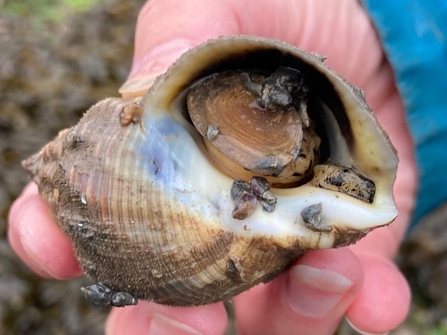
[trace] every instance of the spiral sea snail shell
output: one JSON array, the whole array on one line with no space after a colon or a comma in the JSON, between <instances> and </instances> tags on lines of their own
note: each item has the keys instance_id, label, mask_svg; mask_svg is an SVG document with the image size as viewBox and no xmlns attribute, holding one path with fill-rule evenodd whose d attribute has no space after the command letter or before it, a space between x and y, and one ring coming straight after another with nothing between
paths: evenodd
<instances>
[{"instance_id":1,"label":"spiral sea snail shell","mask_svg":"<svg viewBox=\"0 0 447 335\"><path fill-rule=\"evenodd\" d=\"M260 282L266 282L276 277L307 250L345 246L355 242L373 229L391 223L397 214L392 192L397 166L396 152L368 107L361 92L325 66L323 57L302 51L279 41L247 36L231 36L209 41L187 52L160 77L142 98L109 98L94 104L75 127L61 131L57 138L23 163L39 187L40 193L49 204L56 220L71 240L82 268L97 284L83 289L84 294L95 304L129 305L143 299L171 305L200 305L228 299Z\"/></svg>"}]
</instances>

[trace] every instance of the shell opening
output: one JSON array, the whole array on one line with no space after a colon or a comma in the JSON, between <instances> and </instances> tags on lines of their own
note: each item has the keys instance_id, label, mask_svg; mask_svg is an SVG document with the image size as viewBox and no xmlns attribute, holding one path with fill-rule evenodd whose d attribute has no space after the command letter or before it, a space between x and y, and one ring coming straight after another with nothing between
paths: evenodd
<instances>
[{"instance_id":1,"label":"shell opening","mask_svg":"<svg viewBox=\"0 0 447 335\"><path fill-rule=\"evenodd\" d=\"M200 134L208 155L222 172L234 179L248 181L254 176L263 176L276 188L291 188L307 183L315 176L315 167L329 163L333 165L354 169L349 149L353 147L351 127L343 104L335 87L320 68L314 66L316 62L321 64L321 60L309 54L300 58L275 49L265 49L234 56L206 67L206 72L198 73L191 85L185 88L183 107L183 116ZM267 104L269 93L286 103L281 106Z\"/></svg>"}]
</instances>

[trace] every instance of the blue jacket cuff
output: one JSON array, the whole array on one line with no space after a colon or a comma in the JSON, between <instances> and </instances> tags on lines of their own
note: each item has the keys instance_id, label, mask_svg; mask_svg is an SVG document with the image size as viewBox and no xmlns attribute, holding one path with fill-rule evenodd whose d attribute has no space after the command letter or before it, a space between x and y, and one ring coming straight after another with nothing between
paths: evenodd
<instances>
[{"instance_id":1,"label":"blue jacket cuff","mask_svg":"<svg viewBox=\"0 0 447 335\"><path fill-rule=\"evenodd\" d=\"M419 185L416 208L413 217L412 226L424 215L441 203L447 200L447 43L447 2L443 0L394 0L390 1L374 0L363 0L363 4L369 13L378 31L388 58L394 70L398 88L402 96L406 110L407 120L415 145L417 162L419 174Z\"/></svg>"}]
</instances>

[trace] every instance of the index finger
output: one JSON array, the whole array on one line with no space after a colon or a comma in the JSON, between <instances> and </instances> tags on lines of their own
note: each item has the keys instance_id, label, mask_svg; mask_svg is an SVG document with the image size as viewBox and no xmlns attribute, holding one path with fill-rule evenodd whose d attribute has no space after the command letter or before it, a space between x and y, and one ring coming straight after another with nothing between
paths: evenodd
<instances>
[{"instance_id":1,"label":"index finger","mask_svg":"<svg viewBox=\"0 0 447 335\"><path fill-rule=\"evenodd\" d=\"M25 189L18 199L12 205L9 217L8 238L12 247L24 263L28 265L31 269L42 277L64 279L75 277L83 274L74 255L71 243L66 236L52 219L49 210L48 206L45 202L39 195L35 184L31 183Z\"/></svg>"}]
</instances>

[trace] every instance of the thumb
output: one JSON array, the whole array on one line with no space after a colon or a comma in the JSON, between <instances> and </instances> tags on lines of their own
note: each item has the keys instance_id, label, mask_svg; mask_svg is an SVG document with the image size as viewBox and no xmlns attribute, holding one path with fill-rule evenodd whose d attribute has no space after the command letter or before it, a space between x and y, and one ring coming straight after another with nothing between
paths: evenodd
<instances>
[{"instance_id":1,"label":"thumb","mask_svg":"<svg viewBox=\"0 0 447 335\"><path fill-rule=\"evenodd\" d=\"M217 2L210 6L208 1L195 0L179 4L174 0L167 0L163 1L153 0L147 2L139 14L136 28L135 45L135 50L132 68L128 79L120 89L120 93L126 96L137 96L142 94L150 87L157 76L165 72L170 65L182 54L191 48L208 39L223 35L236 34L240 33L234 13L231 13L230 7L223 2Z\"/></svg>"},{"instance_id":2,"label":"thumb","mask_svg":"<svg viewBox=\"0 0 447 335\"><path fill-rule=\"evenodd\" d=\"M121 87L120 92L125 96L141 95L150 87L157 76L162 73L182 54L189 49L209 39L224 35L245 34L280 39L308 51L322 54L328 57L327 64L356 85L362 87L375 72L382 62L383 56L379 41L365 12L357 0L343 0L332 2L321 0L286 1L280 0L226 0L214 1L211 6L209 0L193 0L182 2L175 0L152 0L147 2L141 11L137 22L133 66L127 82Z\"/></svg>"},{"instance_id":3,"label":"thumb","mask_svg":"<svg viewBox=\"0 0 447 335\"><path fill-rule=\"evenodd\" d=\"M193 47L187 39L178 39L159 46L150 51L140 59L134 57L134 61L131 72L126 82L120 87L119 92L125 97L141 96L151 87L157 76L165 72L169 66L171 64L182 54Z\"/></svg>"}]
</instances>

